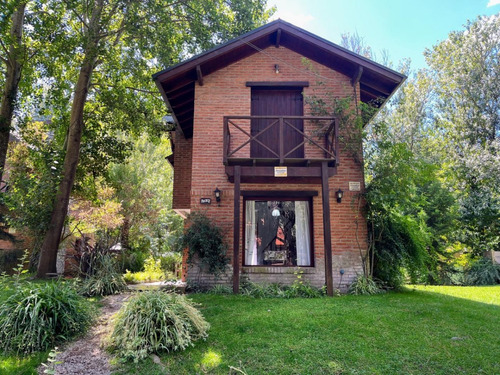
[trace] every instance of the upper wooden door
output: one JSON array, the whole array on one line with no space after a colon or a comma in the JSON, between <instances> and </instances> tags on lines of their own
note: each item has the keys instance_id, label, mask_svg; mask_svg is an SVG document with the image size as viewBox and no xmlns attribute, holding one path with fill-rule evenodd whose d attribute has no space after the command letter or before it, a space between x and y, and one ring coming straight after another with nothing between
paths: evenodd
<instances>
[{"instance_id":1,"label":"upper wooden door","mask_svg":"<svg viewBox=\"0 0 500 375\"><path fill-rule=\"evenodd\" d=\"M251 116L303 116L303 98L301 89L267 89L253 88L251 96ZM256 135L274 121L277 122L272 127L256 138L279 155L279 122L274 119L254 119L251 123L251 135ZM284 141L284 154L286 154L297 146L303 142L303 136L289 125L285 124L283 129ZM256 158L277 158L277 156L257 142L251 142L251 157ZM290 158L304 158L304 149L303 145L285 157ZM285 120L299 130L303 131L303 120Z\"/></svg>"}]
</instances>

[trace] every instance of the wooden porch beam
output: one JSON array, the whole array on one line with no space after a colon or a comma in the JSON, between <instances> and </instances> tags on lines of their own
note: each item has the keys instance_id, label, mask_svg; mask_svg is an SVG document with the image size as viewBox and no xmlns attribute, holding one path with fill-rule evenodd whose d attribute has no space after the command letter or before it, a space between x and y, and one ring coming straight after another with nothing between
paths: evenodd
<instances>
[{"instance_id":1,"label":"wooden porch beam","mask_svg":"<svg viewBox=\"0 0 500 375\"><path fill-rule=\"evenodd\" d=\"M239 245L240 241L240 190L241 170L241 166L234 166L234 211L233 234L233 293L238 295L240 286L239 277L239 255L240 249Z\"/></svg>"},{"instance_id":2,"label":"wooden porch beam","mask_svg":"<svg viewBox=\"0 0 500 375\"><path fill-rule=\"evenodd\" d=\"M321 168L322 174L321 178L322 182L322 195L323 217L323 229L324 243L325 265L325 276L328 296L333 296L333 280L332 257L331 234L331 224L330 211L329 194L328 171L328 166L326 162L323 162Z\"/></svg>"}]
</instances>

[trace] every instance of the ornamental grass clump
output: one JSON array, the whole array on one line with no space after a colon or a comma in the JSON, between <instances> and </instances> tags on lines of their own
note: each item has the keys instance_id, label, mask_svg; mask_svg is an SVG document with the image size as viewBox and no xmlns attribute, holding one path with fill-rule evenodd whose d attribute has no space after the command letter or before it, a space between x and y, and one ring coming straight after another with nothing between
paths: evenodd
<instances>
[{"instance_id":1,"label":"ornamental grass clump","mask_svg":"<svg viewBox=\"0 0 500 375\"><path fill-rule=\"evenodd\" d=\"M350 284L349 289L349 293L355 295L373 295L378 294L384 292L379 287L376 282L371 277L363 275L358 275L354 281Z\"/></svg>"},{"instance_id":2,"label":"ornamental grass clump","mask_svg":"<svg viewBox=\"0 0 500 375\"><path fill-rule=\"evenodd\" d=\"M58 282L52 282L45 284L39 284L27 283L15 291L0 307L0 350L5 352L22 353L27 354L39 351L43 351L86 331L92 320L91 310L87 301L76 293L72 287L66 284Z\"/></svg>"},{"instance_id":3,"label":"ornamental grass clump","mask_svg":"<svg viewBox=\"0 0 500 375\"><path fill-rule=\"evenodd\" d=\"M111 348L118 352L120 356L127 360L138 361L153 353L183 350L190 346L197 340L206 338L209 325L195 306L193 302L181 295L159 291L151 291L141 293L133 297L129 301L120 311L116 319L114 328L111 338Z\"/></svg>"},{"instance_id":4,"label":"ornamental grass clump","mask_svg":"<svg viewBox=\"0 0 500 375\"><path fill-rule=\"evenodd\" d=\"M94 273L86 278L82 283L80 291L84 296L103 296L121 293L127 289L127 287L122 275L118 271L114 259L108 254L100 254L96 263Z\"/></svg>"}]
</instances>

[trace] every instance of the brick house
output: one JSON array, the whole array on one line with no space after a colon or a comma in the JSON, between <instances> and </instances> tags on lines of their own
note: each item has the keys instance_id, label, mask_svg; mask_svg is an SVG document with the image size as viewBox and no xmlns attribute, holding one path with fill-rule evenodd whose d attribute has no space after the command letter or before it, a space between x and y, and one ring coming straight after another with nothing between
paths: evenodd
<instances>
[{"instance_id":1,"label":"brick house","mask_svg":"<svg viewBox=\"0 0 500 375\"><path fill-rule=\"evenodd\" d=\"M330 296L335 288L344 289L362 270L361 254L367 250L367 224L360 211L359 195L365 187L362 162L343 149L339 140L344 130L336 118L329 116L314 116L306 98L352 98L352 107L359 101L383 105L405 79L403 75L351 52L282 20L277 20L154 75L154 79L176 123L176 129L173 139L173 155L169 158L174 168L173 209L183 216L201 210L225 230L232 260L230 270L224 278L216 280L196 267L183 266L183 277L203 284L232 283L234 292L238 291L241 276L255 282L292 283L298 271L314 286L326 286ZM220 191L220 203L214 196L214 190Z\"/></svg>"}]
</instances>

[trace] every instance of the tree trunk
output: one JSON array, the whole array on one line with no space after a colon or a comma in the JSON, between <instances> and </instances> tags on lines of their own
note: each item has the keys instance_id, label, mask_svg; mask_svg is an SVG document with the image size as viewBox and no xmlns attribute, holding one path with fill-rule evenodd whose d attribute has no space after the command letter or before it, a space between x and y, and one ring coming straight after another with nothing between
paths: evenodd
<instances>
[{"instance_id":1,"label":"tree trunk","mask_svg":"<svg viewBox=\"0 0 500 375\"><path fill-rule=\"evenodd\" d=\"M122 225L121 236L120 242L123 250L128 250L129 248L129 241L130 223L130 219L127 217L125 217Z\"/></svg>"},{"instance_id":2,"label":"tree trunk","mask_svg":"<svg viewBox=\"0 0 500 375\"><path fill-rule=\"evenodd\" d=\"M49 228L42 245L37 273L37 278L45 278L47 273L55 273L56 269L57 253L63 227L68 210L70 194L74 183L79 157L81 138L84 126L83 115L92 73L96 65L98 54L98 45L100 40L99 31L100 21L103 5L103 0L97 0L92 15L86 34L88 42L85 49L85 56L80 71L74 92L66 152L63 167L63 178L60 184L51 216Z\"/></svg>"},{"instance_id":3,"label":"tree trunk","mask_svg":"<svg viewBox=\"0 0 500 375\"><path fill-rule=\"evenodd\" d=\"M10 32L12 42L7 56L5 82L4 91L2 97L0 111L0 181L2 180L8 148L9 138L16 98L17 97L19 81L20 81L23 55L22 44L22 36L26 2L21 2L12 15L12 24Z\"/></svg>"}]
</instances>

